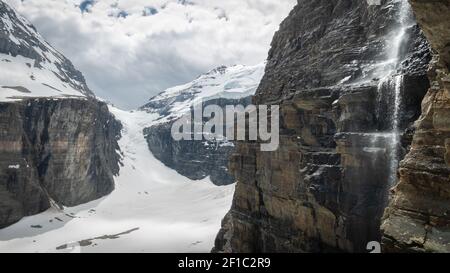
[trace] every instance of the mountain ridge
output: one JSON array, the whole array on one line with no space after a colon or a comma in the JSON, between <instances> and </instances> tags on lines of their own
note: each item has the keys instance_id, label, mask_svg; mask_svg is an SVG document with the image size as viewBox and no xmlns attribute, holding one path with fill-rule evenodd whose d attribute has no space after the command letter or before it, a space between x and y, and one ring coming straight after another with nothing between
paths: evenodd
<instances>
[{"instance_id":1,"label":"mountain ridge","mask_svg":"<svg viewBox=\"0 0 450 273\"><path fill-rule=\"evenodd\" d=\"M265 63L261 63L253 66L240 65L228 66L220 66L205 73L200 75L191 82L166 89L150 99L148 103L141 107L140 109L161 114L161 122L168 121L180 117L190 111L191 107L203 101L204 102L216 99L226 99L237 100L254 95L264 72Z\"/></svg>"},{"instance_id":2,"label":"mountain ridge","mask_svg":"<svg viewBox=\"0 0 450 273\"><path fill-rule=\"evenodd\" d=\"M95 97L94 93L89 89L81 72L74 67L71 61L66 58L49 44L26 19L5 3L0 0L0 62L4 70L0 76L1 87L0 100L11 100L29 97Z\"/></svg>"}]
</instances>

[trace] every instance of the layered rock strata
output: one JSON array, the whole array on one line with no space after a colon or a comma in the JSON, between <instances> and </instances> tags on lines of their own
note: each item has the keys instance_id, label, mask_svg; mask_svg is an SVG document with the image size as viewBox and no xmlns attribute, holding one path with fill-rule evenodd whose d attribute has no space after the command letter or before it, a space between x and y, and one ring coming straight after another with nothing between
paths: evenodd
<instances>
[{"instance_id":1,"label":"layered rock strata","mask_svg":"<svg viewBox=\"0 0 450 273\"><path fill-rule=\"evenodd\" d=\"M411 149L399 169L399 183L395 188L392 201L386 211L383 227L383 250L389 252L450 252L450 72L450 1L446 0L438 1L427 1L411 0L410 2L419 24L434 50L434 57L428 72L431 86L422 104L422 114L417 123Z\"/></svg>"},{"instance_id":2,"label":"layered rock strata","mask_svg":"<svg viewBox=\"0 0 450 273\"><path fill-rule=\"evenodd\" d=\"M114 181L113 176L119 172L119 159L117 140L120 136L121 125L108 110L106 104L94 100L66 99L57 100L47 99L33 99L10 103L0 103L0 227L4 227L17 221L23 217L44 211L53 203L64 206L73 206L97 199L111 192L114 188Z\"/></svg>"},{"instance_id":3,"label":"layered rock strata","mask_svg":"<svg viewBox=\"0 0 450 273\"><path fill-rule=\"evenodd\" d=\"M364 252L369 241L381 241L380 225L383 212L388 202L394 158L400 159L409 149L414 122L420 115L420 104L429 85L425 72L430 58L428 44L415 23L404 27L405 37L399 46L397 62L393 68L385 67L391 46L390 42L400 28L398 17L401 4L397 1L381 1L381 5L369 5L367 1L351 1L343 0L327 1L300 0L273 39L265 74L254 99L255 104L280 104L281 137L280 148L274 152L261 152L259 143L239 142L231 158L230 168L238 182L231 210L224 220L213 251L226 252ZM392 146L392 114L400 113L396 123L401 141ZM395 102L401 99L401 110L392 108ZM393 69L387 76L378 72Z\"/></svg>"}]
</instances>

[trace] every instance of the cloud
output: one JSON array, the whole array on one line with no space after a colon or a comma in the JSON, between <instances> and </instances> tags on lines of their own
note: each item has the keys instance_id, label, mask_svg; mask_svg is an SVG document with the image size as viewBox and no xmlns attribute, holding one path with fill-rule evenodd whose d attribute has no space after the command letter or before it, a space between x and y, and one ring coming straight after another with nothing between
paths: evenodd
<instances>
[{"instance_id":1,"label":"cloud","mask_svg":"<svg viewBox=\"0 0 450 273\"><path fill-rule=\"evenodd\" d=\"M123 108L133 108L143 105L152 96L169 87L190 81L200 74L221 65L245 64L252 65L262 62L266 57L273 34L295 4L296 0L125 0L96 0L92 1L70 0L6 0L33 23L48 41L70 59L84 74L92 90L99 96Z\"/></svg>"}]
</instances>

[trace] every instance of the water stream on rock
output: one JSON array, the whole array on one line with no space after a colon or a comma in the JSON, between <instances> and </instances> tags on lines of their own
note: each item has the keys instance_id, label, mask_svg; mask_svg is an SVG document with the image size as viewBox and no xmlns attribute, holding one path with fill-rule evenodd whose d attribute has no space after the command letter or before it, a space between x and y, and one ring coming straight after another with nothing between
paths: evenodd
<instances>
[{"instance_id":1,"label":"water stream on rock","mask_svg":"<svg viewBox=\"0 0 450 273\"><path fill-rule=\"evenodd\" d=\"M399 162L399 149L401 137L400 118L401 120L402 103L403 75L391 75L380 80L378 87L378 95L379 97L378 102L380 106L381 100L387 100L390 107L385 115L387 116L389 124L389 132L382 134L373 134L372 138L378 138L383 137L387 139L383 143L387 145L389 160L389 187L395 186L396 180L396 174ZM376 143L378 141L373 140L372 143ZM388 98L382 98L386 96ZM377 114L381 116L381 113Z\"/></svg>"},{"instance_id":2,"label":"water stream on rock","mask_svg":"<svg viewBox=\"0 0 450 273\"><path fill-rule=\"evenodd\" d=\"M382 143L386 146L387 154L389 162L389 177L388 186L391 187L395 185L397 180L397 171L400 159L399 153L401 142L401 125L402 103L403 84L404 76L398 73L398 69L402 61L402 46L408 38L407 31L413 24L411 8L407 0L399 0L398 9L397 13L399 26L387 37L388 44L386 48L386 53L387 59L379 72L380 78L377 90L377 115L378 120L382 120L381 116L385 117L388 127L382 129L389 131L386 133L376 133L371 136L371 143L375 145ZM382 103L387 103L387 109L382 109ZM386 138L381 141L380 138Z\"/></svg>"}]
</instances>

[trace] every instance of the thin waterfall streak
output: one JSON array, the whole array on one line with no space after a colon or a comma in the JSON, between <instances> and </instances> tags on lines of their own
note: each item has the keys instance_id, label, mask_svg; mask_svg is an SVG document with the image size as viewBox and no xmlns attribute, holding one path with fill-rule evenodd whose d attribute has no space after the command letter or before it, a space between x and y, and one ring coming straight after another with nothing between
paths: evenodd
<instances>
[{"instance_id":1,"label":"thin waterfall streak","mask_svg":"<svg viewBox=\"0 0 450 273\"><path fill-rule=\"evenodd\" d=\"M402 96L403 78L402 74L395 77L393 82L394 98L394 111L392 119L392 132L390 152L390 177L389 186L394 186L397 180L396 174L399 164L399 157L400 135L400 117L402 101Z\"/></svg>"},{"instance_id":2,"label":"thin waterfall streak","mask_svg":"<svg viewBox=\"0 0 450 273\"><path fill-rule=\"evenodd\" d=\"M402 95L403 79L403 75L399 75L395 77L394 86L394 95L395 93L394 102L394 114L392 120L392 128L393 132L398 134L400 129L400 116L402 104Z\"/></svg>"}]
</instances>

